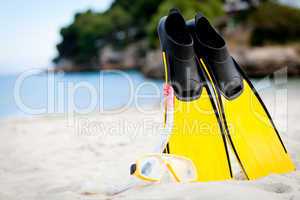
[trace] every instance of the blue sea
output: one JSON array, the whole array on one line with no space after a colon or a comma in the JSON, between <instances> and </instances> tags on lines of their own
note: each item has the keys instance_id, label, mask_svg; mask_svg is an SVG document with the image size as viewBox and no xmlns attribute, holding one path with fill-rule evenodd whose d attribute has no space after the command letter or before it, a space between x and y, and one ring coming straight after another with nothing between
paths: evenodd
<instances>
[{"instance_id":1,"label":"blue sea","mask_svg":"<svg viewBox=\"0 0 300 200\"><path fill-rule=\"evenodd\" d=\"M5 75L0 75L0 117L29 115L31 116L42 115L50 113L63 113L68 112L85 113L117 109L135 106L155 105L159 105L162 99L162 89L163 81L148 79L143 76L140 72L134 71L108 71L84 73L42 73L33 71L29 71L24 73Z\"/></svg>"},{"instance_id":2,"label":"blue sea","mask_svg":"<svg viewBox=\"0 0 300 200\"><path fill-rule=\"evenodd\" d=\"M84 114L94 112L99 112L130 108L131 107L142 108L162 105L162 92L163 80L146 79L139 71L107 71L84 73L47 73L31 70L23 73L4 75L0 73L0 118L15 116L36 116L48 114L73 113L80 113ZM290 101L294 99L299 87L300 79L280 79L274 80L267 77L263 79L252 80L256 88L269 109L272 110L282 107L281 104L276 103L278 96L286 101Z\"/></svg>"}]
</instances>

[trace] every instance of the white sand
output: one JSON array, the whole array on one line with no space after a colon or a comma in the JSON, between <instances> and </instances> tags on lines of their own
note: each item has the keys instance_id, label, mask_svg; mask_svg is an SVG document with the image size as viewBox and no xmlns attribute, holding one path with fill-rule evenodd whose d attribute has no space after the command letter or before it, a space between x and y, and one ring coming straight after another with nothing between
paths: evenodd
<instances>
[{"instance_id":1,"label":"white sand","mask_svg":"<svg viewBox=\"0 0 300 200\"><path fill-rule=\"evenodd\" d=\"M158 126L162 120L161 114L157 108L155 114L146 114L132 109L121 113L112 115L96 114L91 114L87 116L76 116L76 124L70 125L64 116L48 116L36 118L23 118L5 119L0 121L0 199L135 199L256 199L300 199L300 170L289 174L281 175L274 175L255 181L236 180L223 182L181 184L168 183L140 186L115 195L113 194L133 180L129 175L129 165L138 155L149 152L155 140L155 135L159 130ZM298 96L296 92L292 92L289 97L288 111L275 117L276 124L285 124L284 120L288 119L288 129L282 131L282 137L299 170L300 164L300 144L299 127L300 111L293 106L298 106ZM90 126L88 131L84 125L87 119ZM268 97L264 99L270 104Z\"/></svg>"}]
</instances>

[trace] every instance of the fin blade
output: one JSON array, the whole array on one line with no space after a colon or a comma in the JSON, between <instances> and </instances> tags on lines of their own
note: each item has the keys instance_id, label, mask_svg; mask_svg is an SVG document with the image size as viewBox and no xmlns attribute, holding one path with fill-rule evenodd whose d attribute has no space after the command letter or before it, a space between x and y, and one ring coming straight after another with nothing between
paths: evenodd
<instances>
[{"instance_id":1,"label":"fin blade","mask_svg":"<svg viewBox=\"0 0 300 200\"><path fill-rule=\"evenodd\" d=\"M237 98L233 100L228 100L222 96L222 99L226 121L228 126L231 140L243 167L249 179L255 179L273 173L284 173L292 171L296 168L295 167L290 157L287 153L276 131L263 106L245 79L244 84L245 87L243 93Z\"/></svg>"},{"instance_id":2,"label":"fin blade","mask_svg":"<svg viewBox=\"0 0 300 200\"><path fill-rule=\"evenodd\" d=\"M200 98L190 102L186 102L175 99L174 123L173 130L169 141L170 149L170 153L189 157L194 163L197 169L198 181L211 181L232 179L228 158L225 146L225 142L222 137L222 133L218 124L217 118L207 91L204 87Z\"/></svg>"}]
</instances>

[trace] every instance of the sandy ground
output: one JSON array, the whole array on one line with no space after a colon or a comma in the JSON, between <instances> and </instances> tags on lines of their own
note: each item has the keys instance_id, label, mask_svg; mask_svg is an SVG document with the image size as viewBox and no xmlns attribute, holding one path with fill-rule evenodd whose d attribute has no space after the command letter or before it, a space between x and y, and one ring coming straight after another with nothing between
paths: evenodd
<instances>
[{"instance_id":1,"label":"sandy ground","mask_svg":"<svg viewBox=\"0 0 300 200\"><path fill-rule=\"evenodd\" d=\"M162 119L162 115L159 109L151 109L153 113L143 113L133 108L116 114L93 114L77 116L71 120L64 116L51 115L35 118L18 118L4 119L0 121L0 199L136 199L264 199L286 199L295 200L300 199L300 171L282 175L272 175L256 181L235 180L222 182L179 184L173 183L164 183L151 185L137 186L123 192L119 193L123 189L137 181L129 176L129 164L140 155L152 151ZM275 122L284 126L281 135L298 169L300 165L300 148L299 121L300 115L299 108L295 109L298 104L298 96L297 92L290 92L286 112L280 112L275 117ZM268 97L264 97L268 104L273 104ZM297 91L297 86L293 89Z\"/></svg>"}]
</instances>

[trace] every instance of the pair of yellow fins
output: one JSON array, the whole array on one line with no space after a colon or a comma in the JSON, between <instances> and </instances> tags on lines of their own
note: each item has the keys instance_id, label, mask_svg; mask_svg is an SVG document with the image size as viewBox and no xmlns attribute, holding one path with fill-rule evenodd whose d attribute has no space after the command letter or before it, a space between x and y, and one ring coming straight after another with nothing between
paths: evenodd
<instances>
[{"instance_id":1,"label":"pair of yellow fins","mask_svg":"<svg viewBox=\"0 0 300 200\"><path fill-rule=\"evenodd\" d=\"M274 173L285 173L293 171L295 167L264 104L253 86L236 62L230 55L224 40L204 16L199 12L194 19L186 22L177 9L171 9L168 16L161 18L158 26L158 30L165 69L166 84L170 85L174 94L172 109L166 105L165 118L172 118L172 124L171 133L165 151L169 153L181 155L192 159L197 169L198 181L215 181L233 179L233 174L229 154L229 150L239 163L248 180L253 180Z\"/></svg>"}]
</instances>

